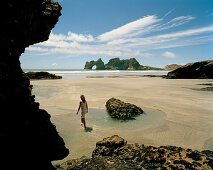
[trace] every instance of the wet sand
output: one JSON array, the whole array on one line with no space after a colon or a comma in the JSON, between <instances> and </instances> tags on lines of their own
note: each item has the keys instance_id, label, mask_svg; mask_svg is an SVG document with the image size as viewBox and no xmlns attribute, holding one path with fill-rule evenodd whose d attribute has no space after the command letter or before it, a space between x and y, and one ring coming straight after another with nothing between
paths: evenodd
<instances>
[{"instance_id":1,"label":"wet sand","mask_svg":"<svg viewBox=\"0 0 213 170\"><path fill-rule=\"evenodd\" d=\"M212 146L213 138L213 92L209 91L199 91L193 89L202 88L199 84L212 83L213 80L176 80L148 78L88 78L84 79L72 79L31 81L31 84L35 86L34 93L36 94L42 108L45 108L52 116L52 120L57 127L60 134L64 139L67 146L70 150L70 154L67 159L79 157L83 155L90 156L96 142L104 137L117 134L124 138L130 143L141 143L149 145L172 145L199 150L208 149L213 150ZM136 125L131 127L131 123L127 122L124 127L120 128L116 127L119 122L109 125L111 128L98 122L102 118L94 112L100 112L103 116L103 120L106 115L103 111L106 101L112 97L119 98L121 100L135 104L143 108L147 108L148 119L152 119L156 121L151 121L145 126L147 119L133 120ZM80 116L76 116L76 111L78 107L80 94L84 94L87 98L89 107L91 110L87 116L87 120L88 126L92 129L87 132L80 128ZM43 96L47 95L48 97L38 98L43 87L49 87L49 91L43 91ZM50 93L55 95L50 95Z\"/></svg>"}]
</instances>

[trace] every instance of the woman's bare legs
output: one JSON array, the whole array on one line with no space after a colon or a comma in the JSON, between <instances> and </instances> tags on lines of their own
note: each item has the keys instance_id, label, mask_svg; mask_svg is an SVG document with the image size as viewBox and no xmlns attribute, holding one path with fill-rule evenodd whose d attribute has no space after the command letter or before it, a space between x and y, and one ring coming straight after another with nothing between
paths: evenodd
<instances>
[{"instance_id":1,"label":"woman's bare legs","mask_svg":"<svg viewBox=\"0 0 213 170\"><path fill-rule=\"evenodd\" d=\"M85 118L81 118L82 123L84 124L84 128L86 129L86 123Z\"/></svg>"}]
</instances>

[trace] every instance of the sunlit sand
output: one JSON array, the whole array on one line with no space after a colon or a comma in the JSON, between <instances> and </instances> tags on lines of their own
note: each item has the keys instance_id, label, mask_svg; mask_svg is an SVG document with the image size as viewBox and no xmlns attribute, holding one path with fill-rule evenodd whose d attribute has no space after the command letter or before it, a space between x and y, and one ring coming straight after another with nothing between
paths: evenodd
<instances>
[{"instance_id":1,"label":"sunlit sand","mask_svg":"<svg viewBox=\"0 0 213 170\"><path fill-rule=\"evenodd\" d=\"M70 154L66 159L81 157L82 155L91 156L92 151L95 147L95 143L105 137L116 134L124 138L130 143L140 143L159 146L160 145L172 145L199 150L208 149L213 150L212 146L213 140L213 92L199 91L193 89L200 88L202 83L212 83L213 81L209 79L185 80L156 79L154 78L88 78L84 79L73 79L51 80L31 81L35 88L34 92L40 103L40 107L46 109L52 117L52 121L56 126L61 136L64 138L66 145L70 150ZM144 109L146 113L135 118L137 120L131 120L127 122L112 122L104 110L106 101L112 97L118 98L126 102L132 103ZM86 116L87 125L90 129L86 131L80 127L80 116L76 116L76 112L79 104L79 98L80 94L84 94L87 99L89 107L89 112ZM48 86L49 90L41 90Z\"/></svg>"}]
</instances>

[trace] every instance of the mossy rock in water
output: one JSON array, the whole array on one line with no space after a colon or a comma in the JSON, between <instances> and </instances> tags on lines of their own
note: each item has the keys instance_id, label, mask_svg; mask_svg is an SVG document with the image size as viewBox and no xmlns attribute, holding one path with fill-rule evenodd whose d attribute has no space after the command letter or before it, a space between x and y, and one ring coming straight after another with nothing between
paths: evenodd
<instances>
[{"instance_id":1,"label":"mossy rock in water","mask_svg":"<svg viewBox=\"0 0 213 170\"><path fill-rule=\"evenodd\" d=\"M129 119L135 116L143 113L143 110L139 107L133 104L127 103L124 102L118 99L113 98L109 99L106 103L106 108L108 112L111 116L112 117L118 119Z\"/></svg>"}]
</instances>

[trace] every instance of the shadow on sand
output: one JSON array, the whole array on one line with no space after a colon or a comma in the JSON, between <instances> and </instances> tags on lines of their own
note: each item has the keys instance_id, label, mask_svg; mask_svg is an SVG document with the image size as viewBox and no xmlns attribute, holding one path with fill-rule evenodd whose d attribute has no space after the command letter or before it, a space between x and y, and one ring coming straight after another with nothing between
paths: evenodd
<instances>
[{"instance_id":1,"label":"shadow on sand","mask_svg":"<svg viewBox=\"0 0 213 170\"><path fill-rule=\"evenodd\" d=\"M85 132L92 132L93 128L91 127L86 127Z\"/></svg>"}]
</instances>

